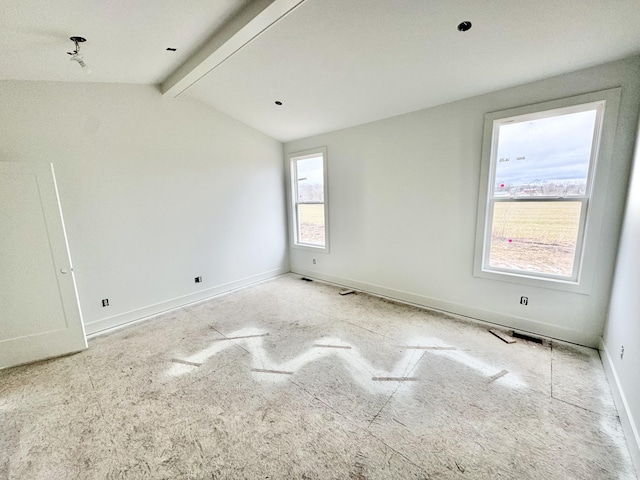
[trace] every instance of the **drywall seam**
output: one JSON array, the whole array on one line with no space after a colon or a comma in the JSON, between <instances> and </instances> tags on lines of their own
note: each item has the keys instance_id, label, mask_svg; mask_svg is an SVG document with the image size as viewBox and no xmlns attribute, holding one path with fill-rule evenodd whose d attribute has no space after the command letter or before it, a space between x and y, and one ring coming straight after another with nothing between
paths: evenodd
<instances>
[{"instance_id":1,"label":"drywall seam","mask_svg":"<svg viewBox=\"0 0 640 480\"><path fill-rule=\"evenodd\" d=\"M640 472L640 435L627 401L616 371L603 339L601 337L600 342L600 351L605 355L601 355L601 359L618 412L619 417L627 442L631 457L635 467L636 472Z\"/></svg>"},{"instance_id":2,"label":"drywall seam","mask_svg":"<svg viewBox=\"0 0 640 480\"><path fill-rule=\"evenodd\" d=\"M292 266L291 272L374 294L432 309L454 316L458 316L481 323L502 326L507 328L535 334L563 341L597 349L600 341L598 336L529 319L472 307L466 305L439 299L369 283L325 274Z\"/></svg>"},{"instance_id":3,"label":"drywall seam","mask_svg":"<svg viewBox=\"0 0 640 480\"><path fill-rule=\"evenodd\" d=\"M224 293L284 274L289 272L288 267L281 267L224 284L158 303L89 323L85 325L86 334L91 335L115 328L153 316L193 303L205 300L217 295Z\"/></svg>"}]
</instances>

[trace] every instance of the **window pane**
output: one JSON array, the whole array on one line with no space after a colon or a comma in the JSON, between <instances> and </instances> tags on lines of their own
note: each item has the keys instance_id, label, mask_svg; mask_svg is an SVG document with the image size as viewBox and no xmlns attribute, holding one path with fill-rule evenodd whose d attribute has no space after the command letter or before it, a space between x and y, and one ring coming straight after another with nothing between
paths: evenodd
<instances>
[{"instance_id":1,"label":"window pane","mask_svg":"<svg viewBox=\"0 0 640 480\"><path fill-rule=\"evenodd\" d=\"M298 202L324 202L324 186L323 163L323 156L319 156L296 161L297 169L297 184Z\"/></svg>"},{"instance_id":2,"label":"window pane","mask_svg":"<svg viewBox=\"0 0 640 480\"><path fill-rule=\"evenodd\" d=\"M502 197L565 196L585 195L597 109L586 111L500 125L495 167L494 198Z\"/></svg>"},{"instance_id":3,"label":"window pane","mask_svg":"<svg viewBox=\"0 0 640 480\"><path fill-rule=\"evenodd\" d=\"M495 202L494 207L489 262L490 267L509 269L568 277L572 275L581 214L582 203L577 201L565 202L544 201L540 202L504 201L506 202Z\"/></svg>"},{"instance_id":4,"label":"window pane","mask_svg":"<svg viewBox=\"0 0 640 480\"><path fill-rule=\"evenodd\" d=\"M298 204L298 243L321 246L325 246L325 235L324 204Z\"/></svg>"}]
</instances>

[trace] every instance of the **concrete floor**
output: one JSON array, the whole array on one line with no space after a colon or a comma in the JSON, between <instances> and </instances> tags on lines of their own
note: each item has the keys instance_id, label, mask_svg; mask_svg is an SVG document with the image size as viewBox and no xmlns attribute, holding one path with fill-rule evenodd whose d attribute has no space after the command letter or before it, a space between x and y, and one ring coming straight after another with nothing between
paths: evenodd
<instances>
[{"instance_id":1,"label":"concrete floor","mask_svg":"<svg viewBox=\"0 0 640 480\"><path fill-rule=\"evenodd\" d=\"M170 479L465 479L636 479L630 458L597 350L523 341L507 345L480 326L361 294L339 296L337 288L287 275L277 279L172 312L91 340L87 352L0 372L0 478L23 479L145 478Z\"/></svg>"}]
</instances>

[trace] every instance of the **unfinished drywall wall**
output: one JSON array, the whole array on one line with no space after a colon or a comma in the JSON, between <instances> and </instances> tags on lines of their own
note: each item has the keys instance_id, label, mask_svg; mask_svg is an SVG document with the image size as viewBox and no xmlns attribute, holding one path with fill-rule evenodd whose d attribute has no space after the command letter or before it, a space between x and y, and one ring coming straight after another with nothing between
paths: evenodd
<instances>
[{"instance_id":1,"label":"unfinished drywall wall","mask_svg":"<svg viewBox=\"0 0 640 480\"><path fill-rule=\"evenodd\" d=\"M605 330L601 356L603 360L632 455L636 465L636 470L640 473L640 416L640 383L638 379L638 368L640 361L640 251L638 247L640 236L640 131L638 131L633 172L631 179L614 279L608 318Z\"/></svg>"},{"instance_id":2,"label":"unfinished drywall wall","mask_svg":"<svg viewBox=\"0 0 640 480\"><path fill-rule=\"evenodd\" d=\"M282 163L282 144L192 99L164 99L154 86L1 81L0 86L0 161L37 161L54 163L84 319L89 333L135 319L287 271L286 225ZM109 307L102 308L101 299L109 298ZM203 283L194 283L196 276L202 276Z\"/></svg>"},{"instance_id":3,"label":"unfinished drywall wall","mask_svg":"<svg viewBox=\"0 0 640 480\"><path fill-rule=\"evenodd\" d=\"M328 147L330 253L326 255L292 248L290 252L292 271L459 314L585 345L596 346L603 331L633 145L638 109L640 59L629 59L360 126L300 140L285 144L285 153L321 146ZM484 118L486 113L614 87L623 87L615 144L603 208L607 211L596 251L588 252L595 256L596 280L588 295L474 277L472 273ZM528 296L528 306L520 304L520 296Z\"/></svg>"}]
</instances>

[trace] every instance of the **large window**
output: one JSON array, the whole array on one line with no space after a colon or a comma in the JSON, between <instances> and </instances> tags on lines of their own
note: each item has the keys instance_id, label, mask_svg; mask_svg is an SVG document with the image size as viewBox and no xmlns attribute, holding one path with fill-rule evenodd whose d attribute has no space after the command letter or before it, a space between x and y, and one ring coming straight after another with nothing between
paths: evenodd
<instances>
[{"instance_id":1,"label":"large window","mask_svg":"<svg viewBox=\"0 0 640 480\"><path fill-rule=\"evenodd\" d=\"M606 95L600 100L579 103L580 97L545 105L564 105L556 108L530 107L519 109L517 115L488 114L485 123L485 160L488 164L483 177L485 188L481 190L481 205L476 266L476 274L489 274L579 285L580 281L598 163L607 102ZM582 99L592 99L594 93Z\"/></svg>"},{"instance_id":2,"label":"large window","mask_svg":"<svg viewBox=\"0 0 640 480\"><path fill-rule=\"evenodd\" d=\"M294 246L305 247L328 251L328 235L327 222L328 214L326 206L327 197L326 176L326 148L319 148L289 155L291 171L292 218Z\"/></svg>"}]
</instances>

